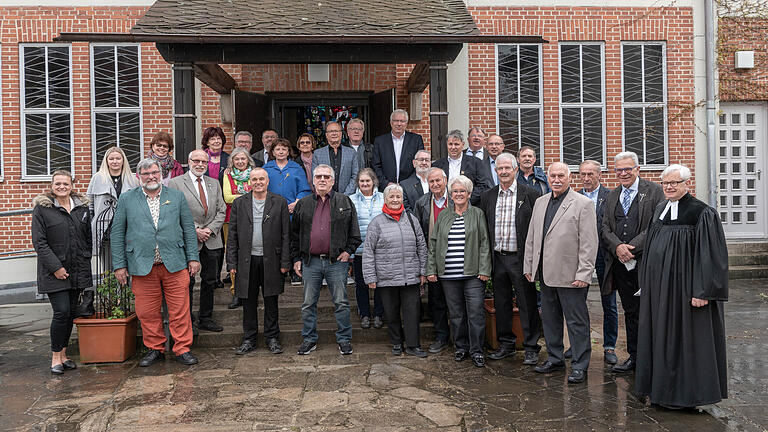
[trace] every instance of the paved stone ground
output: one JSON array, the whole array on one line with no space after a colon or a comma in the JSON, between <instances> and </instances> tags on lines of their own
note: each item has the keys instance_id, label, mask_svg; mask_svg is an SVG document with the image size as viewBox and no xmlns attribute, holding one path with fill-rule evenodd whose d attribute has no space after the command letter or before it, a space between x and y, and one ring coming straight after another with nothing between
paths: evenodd
<instances>
[{"instance_id":1,"label":"paved stone ground","mask_svg":"<svg viewBox=\"0 0 768 432\"><path fill-rule=\"evenodd\" d=\"M645 408L632 396L633 378L610 374L602 364L599 301L593 292L589 295L594 339L592 360L587 384L568 386L564 372L542 377L523 365L521 356L489 364L480 370L467 361L457 364L449 351L423 359L392 356L385 344L354 344L355 354L342 358L335 345L325 344L309 356L295 356L296 345L286 342L286 353L275 357L262 348L244 357L235 356L231 349L195 349L201 364L188 368L169 360L149 368L138 368L136 358L116 365L82 365L60 377L50 377L48 343L49 306L42 304L0 306L0 430L91 431L134 431L141 430L198 431L282 430L295 431L426 431L631 430L654 431L765 431L768 426L768 377L765 372L768 355L768 289L765 281L734 281L726 310L729 356L730 399L699 411L669 411L653 407Z\"/></svg>"}]
</instances>

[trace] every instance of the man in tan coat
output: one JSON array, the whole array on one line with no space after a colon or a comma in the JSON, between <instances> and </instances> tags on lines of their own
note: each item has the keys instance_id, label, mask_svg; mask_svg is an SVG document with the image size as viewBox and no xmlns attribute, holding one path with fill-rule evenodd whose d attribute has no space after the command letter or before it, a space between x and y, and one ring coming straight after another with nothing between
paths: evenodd
<instances>
[{"instance_id":1,"label":"man in tan coat","mask_svg":"<svg viewBox=\"0 0 768 432\"><path fill-rule=\"evenodd\" d=\"M535 367L535 372L546 373L565 369L563 351L563 315L567 326L572 350L572 372L568 379L569 383L579 383L585 381L591 353L589 315L586 302L588 290L594 268L598 240L594 205L590 199L570 188L570 173L567 165L558 162L550 165L547 178L553 191L538 198L534 206L526 241L523 271L529 281L539 280L541 289L542 323L547 346L548 358L544 364Z\"/></svg>"}]
</instances>

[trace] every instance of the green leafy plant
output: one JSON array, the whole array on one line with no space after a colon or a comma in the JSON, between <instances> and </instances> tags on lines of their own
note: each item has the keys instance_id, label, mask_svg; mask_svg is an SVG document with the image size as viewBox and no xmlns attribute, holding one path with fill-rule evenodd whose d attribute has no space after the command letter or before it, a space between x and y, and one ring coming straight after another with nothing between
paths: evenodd
<instances>
[{"instance_id":1,"label":"green leafy plant","mask_svg":"<svg viewBox=\"0 0 768 432\"><path fill-rule=\"evenodd\" d=\"M113 319L125 318L132 313L134 305L134 297L132 292L127 285L122 287L112 271L105 271L101 276L96 291L96 299L97 315L104 318Z\"/></svg>"}]
</instances>

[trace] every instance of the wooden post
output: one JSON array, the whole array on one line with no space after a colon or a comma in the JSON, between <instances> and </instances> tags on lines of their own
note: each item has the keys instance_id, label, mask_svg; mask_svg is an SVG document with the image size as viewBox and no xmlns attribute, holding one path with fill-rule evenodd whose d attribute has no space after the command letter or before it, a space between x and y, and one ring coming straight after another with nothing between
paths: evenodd
<instances>
[{"instance_id":1,"label":"wooden post","mask_svg":"<svg viewBox=\"0 0 768 432\"><path fill-rule=\"evenodd\" d=\"M191 63L176 63L172 65L173 73L173 100L174 136L175 158L182 163L186 163L188 154L196 148L197 141L196 136L195 95L194 68Z\"/></svg>"},{"instance_id":2,"label":"wooden post","mask_svg":"<svg viewBox=\"0 0 768 432\"><path fill-rule=\"evenodd\" d=\"M446 141L446 136L448 132L447 80L447 66L446 62L430 62L429 68L430 76L429 84L430 88L431 154L433 159L439 159L447 156Z\"/></svg>"}]
</instances>

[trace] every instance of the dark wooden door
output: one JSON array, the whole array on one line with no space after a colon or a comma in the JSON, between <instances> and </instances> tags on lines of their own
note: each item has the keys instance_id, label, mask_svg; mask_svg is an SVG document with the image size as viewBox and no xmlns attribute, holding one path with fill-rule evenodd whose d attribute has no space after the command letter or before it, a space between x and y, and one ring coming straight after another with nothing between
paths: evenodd
<instances>
[{"instance_id":1,"label":"dark wooden door","mask_svg":"<svg viewBox=\"0 0 768 432\"><path fill-rule=\"evenodd\" d=\"M266 95L233 89L232 91L233 107L233 130L236 132L243 131L247 131L253 134L253 142L252 153L264 149L261 140L261 135L264 130L272 127L272 98Z\"/></svg>"},{"instance_id":2,"label":"dark wooden door","mask_svg":"<svg viewBox=\"0 0 768 432\"><path fill-rule=\"evenodd\" d=\"M395 110L395 101L396 93L394 88L373 94L369 98L369 117L368 121L369 137L371 143L376 136L388 133L391 129L390 122L390 114Z\"/></svg>"}]
</instances>

